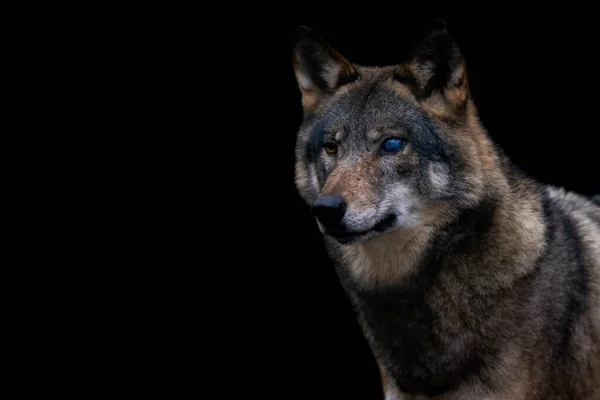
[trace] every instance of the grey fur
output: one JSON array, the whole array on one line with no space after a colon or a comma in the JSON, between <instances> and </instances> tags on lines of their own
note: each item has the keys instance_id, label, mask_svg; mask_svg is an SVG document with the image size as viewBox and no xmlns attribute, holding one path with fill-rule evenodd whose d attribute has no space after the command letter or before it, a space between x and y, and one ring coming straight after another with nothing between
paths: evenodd
<instances>
[{"instance_id":1,"label":"grey fur","mask_svg":"<svg viewBox=\"0 0 600 400\"><path fill-rule=\"evenodd\" d=\"M297 139L296 185L302 197L310 206L321 193L336 193L345 197L349 206L343 221L346 230L365 232L347 242L334 238L322 227L327 248L380 367L386 399L471 399L592 400L600 397L600 195L591 199L537 182L512 168L510 160L495 146L480 123L469 91L464 66L445 27L429 35L406 65L375 68L350 64L313 34L303 33L295 44L295 67L303 95L304 117ZM387 137L403 137L408 145L395 155L381 154L381 142ZM372 230L378 220L394 215L394 224L381 231ZM322 151L323 141L337 141L339 150L334 156ZM449 46L450 61L435 52ZM324 71L328 74L321 81L313 76ZM318 57L310 57L307 51L317 51ZM326 65L310 67L310 61Z\"/></svg>"}]
</instances>

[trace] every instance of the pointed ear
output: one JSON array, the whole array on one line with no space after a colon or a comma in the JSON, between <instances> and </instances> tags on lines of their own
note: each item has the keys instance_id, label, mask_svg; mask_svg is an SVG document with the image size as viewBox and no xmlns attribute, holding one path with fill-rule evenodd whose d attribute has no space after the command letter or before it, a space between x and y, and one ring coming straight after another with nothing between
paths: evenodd
<instances>
[{"instance_id":1,"label":"pointed ear","mask_svg":"<svg viewBox=\"0 0 600 400\"><path fill-rule=\"evenodd\" d=\"M468 86L464 59L456 42L449 34L446 22L441 19L434 19L432 28L422 41L416 46L408 61L397 68L395 72L395 78L401 82L408 85L419 100L425 100L436 94L440 94L456 107L464 103L468 95Z\"/></svg>"},{"instance_id":2,"label":"pointed ear","mask_svg":"<svg viewBox=\"0 0 600 400\"><path fill-rule=\"evenodd\" d=\"M357 71L345 58L318 35L308 27L300 26L294 30L293 51L293 65L298 85L302 94L302 101L305 111L310 111L321 101L339 87L356 79Z\"/></svg>"}]
</instances>

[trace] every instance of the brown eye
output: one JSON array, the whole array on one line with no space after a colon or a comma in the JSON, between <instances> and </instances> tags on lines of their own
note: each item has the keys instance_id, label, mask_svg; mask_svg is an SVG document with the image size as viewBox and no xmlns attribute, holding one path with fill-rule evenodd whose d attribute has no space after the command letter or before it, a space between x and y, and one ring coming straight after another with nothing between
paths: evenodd
<instances>
[{"instance_id":1,"label":"brown eye","mask_svg":"<svg viewBox=\"0 0 600 400\"><path fill-rule=\"evenodd\" d=\"M337 151L337 146L335 143L331 143L327 142L328 143L324 143L324 147L327 154L335 154Z\"/></svg>"}]
</instances>

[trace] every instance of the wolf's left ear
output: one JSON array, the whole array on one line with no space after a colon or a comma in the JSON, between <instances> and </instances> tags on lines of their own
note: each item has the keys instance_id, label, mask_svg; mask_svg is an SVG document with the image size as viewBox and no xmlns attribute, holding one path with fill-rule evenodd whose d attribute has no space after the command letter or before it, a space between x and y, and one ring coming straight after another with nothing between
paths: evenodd
<instances>
[{"instance_id":1,"label":"wolf's left ear","mask_svg":"<svg viewBox=\"0 0 600 400\"><path fill-rule=\"evenodd\" d=\"M293 49L293 65L298 85L302 94L302 101L305 111L309 111L324 98L341 86L356 79L357 71L345 58L318 35L308 27L300 26L294 30Z\"/></svg>"},{"instance_id":2,"label":"wolf's left ear","mask_svg":"<svg viewBox=\"0 0 600 400\"><path fill-rule=\"evenodd\" d=\"M445 97L451 104L458 106L464 103L468 95L468 86L464 59L456 42L450 35L445 21L438 18L433 21L433 27L425 37L415 48L408 61L397 68L395 72L395 78L399 81L408 85L419 100L424 100L437 93Z\"/></svg>"}]
</instances>

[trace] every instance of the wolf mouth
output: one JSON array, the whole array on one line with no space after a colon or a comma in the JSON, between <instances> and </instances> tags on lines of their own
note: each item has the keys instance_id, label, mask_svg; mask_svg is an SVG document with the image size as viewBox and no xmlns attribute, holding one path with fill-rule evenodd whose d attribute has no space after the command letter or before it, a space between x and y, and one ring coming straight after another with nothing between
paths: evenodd
<instances>
[{"instance_id":1,"label":"wolf mouth","mask_svg":"<svg viewBox=\"0 0 600 400\"><path fill-rule=\"evenodd\" d=\"M348 244L373 233L380 233L385 231L394 225L396 221L396 214L389 214L378 222L370 229L362 231L331 230L326 231L327 235L331 236L339 242L343 244Z\"/></svg>"}]
</instances>

